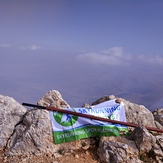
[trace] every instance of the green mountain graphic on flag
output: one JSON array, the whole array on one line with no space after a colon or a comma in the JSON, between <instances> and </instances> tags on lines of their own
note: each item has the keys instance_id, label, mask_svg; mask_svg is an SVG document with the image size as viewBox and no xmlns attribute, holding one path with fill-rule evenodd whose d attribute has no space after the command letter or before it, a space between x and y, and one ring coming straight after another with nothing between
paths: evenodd
<instances>
[{"instance_id":1,"label":"green mountain graphic on flag","mask_svg":"<svg viewBox=\"0 0 163 163\"><path fill-rule=\"evenodd\" d=\"M67 127L71 126L76 123L76 122L78 118L78 116L67 114L62 113L58 113L55 115L54 116L54 112L53 114L54 118L58 124L61 124L59 125ZM72 109L75 111L73 108Z\"/></svg>"}]
</instances>

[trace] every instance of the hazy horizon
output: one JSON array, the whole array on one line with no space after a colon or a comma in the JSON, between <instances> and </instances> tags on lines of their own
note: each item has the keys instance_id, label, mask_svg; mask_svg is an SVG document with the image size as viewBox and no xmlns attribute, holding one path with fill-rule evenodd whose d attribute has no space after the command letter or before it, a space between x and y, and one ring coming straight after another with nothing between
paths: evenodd
<instances>
[{"instance_id":1,"label":"hazy horizon","mask_svg":"<svg viewBox=\"0 0 163 163\"><path fill-rule=\"evenodd\" d=\"M49 0L45 1L37 0L34 1L30 0L27 1L15 0L13 1L0 1L0 19L1 23L0 32L0 94L12 97L20 103L24 102L35 103L46 93L51 90L58 90L66 101L73 107L80 107L84 103L90 103L105 95L113 95L147 107L150 111L159 107L163 109L163 31L163 22L162 18L163 14L163 1L145 0L137 1L105 0L101 1L85 0L80 1L70 0Z\"/></svg>"}]
</instances>

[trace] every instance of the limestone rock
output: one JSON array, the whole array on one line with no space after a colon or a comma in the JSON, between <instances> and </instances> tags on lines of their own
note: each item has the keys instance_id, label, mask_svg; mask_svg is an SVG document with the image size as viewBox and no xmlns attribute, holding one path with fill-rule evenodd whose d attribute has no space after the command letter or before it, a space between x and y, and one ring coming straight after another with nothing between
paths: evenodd
<instances>
[{"instance_id":1,"label":"limestone rock","mask_svg":"<svg viewBox=\"0 0 163 163\"><path fill-rule=\"evenodd\" d=\"M76 141L68 143L58 144L59 145L54 144L53 134L52 133L52 128L49 113L47 110L43 110L35 108L32 109L27 111L21 123L16 126L12 136L9 140L7 146L6 152L5 154L9 156L13 156L15 155L19 156L24 155L29 155L33 154L35 155L39 155L42 153L50 155L50 154L56 156L54 157L59 157L66 153L71 153L72 150L75 150L83 148L84 149L88 149L91 143L91 139L89 138ZM58 107L69 107L69 106L66 101L63 100L59 92L57 91L51 91L46 94L41 99L38 103L40 105L45 106L49 104L49 103L53 103L57 101L60 106L58 104Z\"/></svg>"},{"instance_id":2,"label":"limestone rock","mask_svg":"<svg viewBox=\"0 0 163 163\"><path fill-rule=\"evenodd\" d=\"M142 161L138 159L139 152L134 142L134 141L129 140L123 137L103 137L100 142L98 150L98 154L101 160L106 163L142 163Z\"/></svg>"},{"instance_id":3,"label":"limestone rock","mask_svg":"<svg viewBox=\"0 0 163 163\"><path fill-rule=\"evenodd\" d=\"M8 141L8 140L12 135L16 125L17 125L22 121L24 113L25 114L27 110L28 109L26 109L16 101L12 98L7 96L0 95L0 150L2 150L6 145Z\"/></svg>"},{"instance_id":4,"label":"limestone rock","mask_svg":"<svg viewBox=\"0 0 163 163\"><path fill-rule=\"evenodd\" d=\"M126 116L127 122L134 123L141 125L152 127L156 127L154 121L154 119L153 115L145 106L132 103L126 100L122 99L123 103L124 101L125 106Z\"/></svg>"},{"instance_id":5,"label":"limestone rock","mask_svg":"<svg viewBox=\"0 0 163 163\"><path fill-rule=\"evenodd\" d=\"M157 109L152 112L155 120L155 121L159 122L163 127L163 108L159 108Z\"/></svg>"},{"instance_id":6,"label":"limestone rock","mask_svg":"<svg viewBox=\"0 0 163 163\"><path fill-rule=\"evenodd\" d=\"M37 104L41 106L49 106L49 105L54 107L61 108L68 108L70 107L68 103L64 100L63 99L60 93L56 90L52 90L48 92L47 92L38 102Z\"/></svg>"},{"instance_id":7,"label":"limestone rock","mask_svg":"<svg viewBox=\"0 0 163 163\"><path fill-rule=\"evenodd\" d=\"M163 126L157 121L155 119L154 123L155 121L156 128L162 129L163 131Z\"/></svg>"},{"instance_id":8,"label":"limestone rock","mask_svg":"<svg viewBox=\"0 0 163 163\"><path fill-rule=\"evenodd\" d=\"M156 138L157 145L156 143L152 149L154 156L156 159L158 163L162 163L163 161L163 149L162 151L163 147L163 135L157 135Z\"/></svg>"},{"instance_id":9,"label":"limestone rock","mask_svg":"<svg viewBox=\"0 0 163 163\"><path fill-rule=\"evenodd\" d=\"M91 109L92 107L92 106L86 103L85 102L82 106L83 108L87 108Z\"/></svg>"},{"instance_id":10,"label":"limestone rock","mask_svg":"<svg viewBox=\"0 0 163 163\"><path fill-rule=\"evenodd\" d=\"M156 138L156 140L160 147L163 149L163 135L157 135Z\"/></svg>"},{"instance_id":11,"label":"limestone rock","mask_svg":"<svg viewBox=\"0 0 163 163\"><path fill-rule=\"evenodd\" d=\"M136 127L134 131L131 134L131 135L135 142L137 147L139 150L140 154L149 153L154 145L156 144L156 139L152 134L148 132L148 130L144 127L138 126L140 127Z\"/></svg>"},{"instance_id":12,"label":"limestone rock","mask_svg":"<svg viewBox=\"0 0 163 163\"><path fill-rule=\"evenodd\" d=\"M47 153L53 151L53 138L52 134L51 125L50 121L49 112L45 110L33 109L35 110L28 110L26 114L24 116L23 122L20 124L16 126L15 131L9 141L7 147L6 151L6 155L22 155L35 154L35 155L41 152Z\"/></svg>"},{"instance_id":13,"label":"limestone rock","mask_svg":"<svg viewBox=\"0 0 163 163\"><path fill-rule=\"evenodd\" d=\"M110 100L116 99L117 98L113 95L108 95L110 96L104 96L97 100L92 103L92 105L96 105L103 102Z\"/></svg>"}]
</instances>

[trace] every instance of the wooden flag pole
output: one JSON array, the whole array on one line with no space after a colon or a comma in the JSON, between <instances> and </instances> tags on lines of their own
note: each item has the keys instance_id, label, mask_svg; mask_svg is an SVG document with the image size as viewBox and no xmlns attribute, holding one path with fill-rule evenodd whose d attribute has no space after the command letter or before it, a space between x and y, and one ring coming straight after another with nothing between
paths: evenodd
<instances>
[{"instance_id":1,"label":"wooden flag pole","mask_svg":"<svg viewBox=\"0 0 163 163\"><path fill-rule=\"evenodd\" d=\"M57 108L53 107L46 107L32 104L26 103L22 103L22 105L32 107L36 107L42 109L50 110L51 111L55 111L68 114L74 115L86 118L88 118L101 121L112 123L119 124L131 127L136 127L140 126L140 125L132 123L125 122L121 121L113 120L105 118L95 116L86 114L83 114L67 110ZM161 129L151 127L145 126L143 126L147 129L151 131L154 131L163 133L163 130Z\"/></svg>"}]
</instances>

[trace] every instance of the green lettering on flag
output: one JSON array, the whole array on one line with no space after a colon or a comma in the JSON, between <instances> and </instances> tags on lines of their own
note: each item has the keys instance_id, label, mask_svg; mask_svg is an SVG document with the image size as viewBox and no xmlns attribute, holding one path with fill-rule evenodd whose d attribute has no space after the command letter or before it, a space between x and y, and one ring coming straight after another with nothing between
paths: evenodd
<instances>
[{"instance_id":1,"label":"green lettering on flag","mask_svg":"<svg viewBox=\"0 0 163 163\"><path fill-rule=\"evenodd\" d=\"M62 131L54 132L54 139L56 144L64 143L65 142L69 142L82 139L83 138L93 137L98 136L119 136L121 130L114 126L113 127L107 126L94 126L90 125L92 126L86 126L84 127L71 130ZM121 129L126 132L127 132L127 129Z\"/></svg>"}]
</instances>

